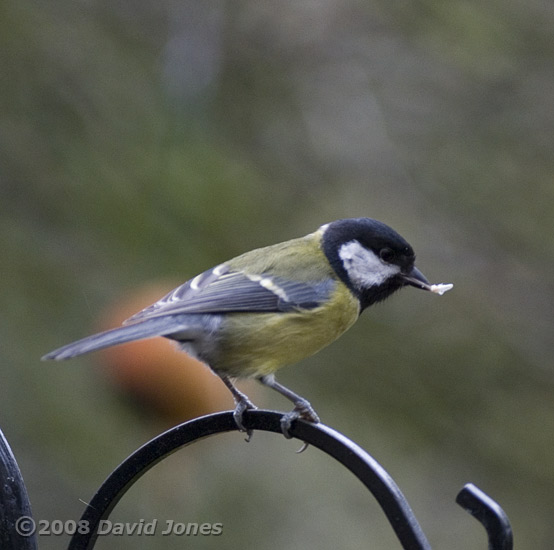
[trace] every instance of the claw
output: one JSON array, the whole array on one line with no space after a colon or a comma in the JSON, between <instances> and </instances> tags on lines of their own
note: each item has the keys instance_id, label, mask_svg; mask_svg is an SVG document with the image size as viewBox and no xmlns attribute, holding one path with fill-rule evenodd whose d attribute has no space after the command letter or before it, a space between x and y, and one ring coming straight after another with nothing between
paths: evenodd
<instances>
[{"instance_id":1,"label":"claw","mask_svg":"<svg viewBox=\"0 0 554 550\"><path fill-rule=\"evenodd\" d=\"M290 431L293 422L300 418L309 422L315 423L319 423L320 419L310 404L307 400L302 399L297 401L293 410L283 415L280 422L283 435L288 439L292 438ZM306 449L304 447L298 452L301 452Z\"/></svg>"},{"instance_id":2,"label":"claw","mask_svg":"<svg viewBox=\"0 0 554 550\"><path fill-rule=\"evenodd\" d=\"M235 401L236 405L233 413L233 417L238 430L247 434L245 441L248 442L251 440L253 434L252 430L245 427L243 423L243 415L246 410L250 409L252 410L257 408L248 398L245 394L239 391L230 380L228 376L222 375L220 374L219 376L231 392Z\"/></svg>"},{"instance_id":3,"label":"claw","mask_svg":"<svg viewBox=\"0 0 554 550\"><path fill-rule=\"evenodd\" d=\"M258 379L261 383L273 389L294 403L294 407L292 411L283 415L280 422L282 434L289 439L291 438L290 429L293 422L299 418L317 424L320 420L310 403L305 399L277 382L273 375L266 375ZM298 452L302 452L308 447L305 443Z\"/></svg>"},{"instance_id":4,"label":"claw","mask_svg":"<svg viewBox=\"0 0 554 550\"><path fill-rule=\"evenodd\" d=\"M235 408L233 412L233 417L239 431L244 432L247 434L245 441L248 442L251 440L253 434L252 430L245 427L243 423L243 415L245 411L249 409L252 410L257 408L250 400L243 395L244 399L237 400Z\"/></svg>"}]
</instances>

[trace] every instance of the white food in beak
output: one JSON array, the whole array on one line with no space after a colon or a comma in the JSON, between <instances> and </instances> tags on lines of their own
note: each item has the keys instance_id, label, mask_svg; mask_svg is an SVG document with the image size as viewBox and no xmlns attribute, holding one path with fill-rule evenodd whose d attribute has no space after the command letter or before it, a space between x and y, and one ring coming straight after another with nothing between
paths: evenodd
<instances>
[{"instance_id":1,"label":"white food in beak","mask_svg":"<svg viewBox=\"0 0 554 550\"><path fill-rule=\"evenodd\" d=\"M439 295L443 295L446 292L452 289L454 285L452 284L447 284L441 283L439 284L434 284L430 286L430 291Z\"/></svg>"}]
</instances>

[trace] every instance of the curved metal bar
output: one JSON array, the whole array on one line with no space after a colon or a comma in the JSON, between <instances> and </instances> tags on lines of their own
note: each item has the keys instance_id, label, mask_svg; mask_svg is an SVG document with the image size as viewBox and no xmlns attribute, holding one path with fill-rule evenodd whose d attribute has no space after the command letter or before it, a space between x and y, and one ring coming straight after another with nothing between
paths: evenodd
<instances>
[{"instance_id":1,"label":"curved metal bar","mask_svg":"<svg viewBox=\"0 0 554 550\"><path fill-rule=\"evenodd\" d=\"M467 483L457 495L456 502L463 508L477 519L485 528L488 534L489 546L489 550L513 550L513 539L512 530L509 519L503 509L492 499L473 484Z\"/></svg>"},{"instance_id":2,"label":"curved metal bar","mask_svg":"<svg viewBox=\"0 0 554 550\"><path fill-rule=\"evenodd\" d=\"M36 536L34 532L34 523L32 519L31 508L26 488L19 468L10 447L0 429L0 547L4 550L37 550Z\"/></svg>"},{"instance_id":3,"label":"curved metal bar","mask_svg":"<svg viewBox=\"0 0 554 550\"><path fill-rule=\"evenodd\" d=\"M161 460L183 447L211 435L237 430L232 412L222 412L194 419L171 429L153 439L138 449L113 471L96 493L80 518L88 522L89 532L85 534L75 533L69 544L68 550L88 550L94 547L100 521L107 518L119 501L135 481ZM346 437L324 425L296 421L290 431L291 435L321 450L334 458L347 468L371 491L386 515L404 550L430 550L430 546L404 496L390 475L366 452ZM249 410L244 413L243 421L247 429L268 431L281 434L281 413L261 410Z\"/></svg>"}]
</instances>

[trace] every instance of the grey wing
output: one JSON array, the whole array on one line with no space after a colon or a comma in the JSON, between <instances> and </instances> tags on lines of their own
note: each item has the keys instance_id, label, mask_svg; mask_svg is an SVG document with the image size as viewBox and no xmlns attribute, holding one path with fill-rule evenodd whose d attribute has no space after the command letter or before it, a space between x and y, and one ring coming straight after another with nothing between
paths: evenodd
<instances>
[{"instance_id":1,"label":"grey wing","mask_svg":"<svg viewBox=\"0 0 554 550\"><path fill-rule=\"evenodd\" d=\"M160 300L127 320L126 324L133 323L154 317L191 313L269 312L284 312L318 307L329 297L337 282L331 278L323 281L305 282L291 281L283 278L263 275L253 275L242 272L232 271L224 264L213 269L205 272L175 289Z\"/></svg>"}]
</instances>

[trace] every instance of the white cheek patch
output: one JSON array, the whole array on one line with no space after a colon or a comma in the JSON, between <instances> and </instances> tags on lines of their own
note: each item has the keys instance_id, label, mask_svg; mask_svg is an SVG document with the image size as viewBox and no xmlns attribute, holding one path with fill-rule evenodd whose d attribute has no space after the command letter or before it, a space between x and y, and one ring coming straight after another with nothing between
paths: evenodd
<instances>
[{"instance_id":1,"label":"white cheek patch","mask_svg":"<svg viewBox=\"0 0 554 550\"><path fill-rule=\"evenodd\" d=\"M352 241L341 246L339 250L339 256L348 275L354 286L362 289L380 285L390 278L400 273L400 267L396 265L383 262L374 252L365 248L357 241Z\"/></svg>"}]
</instances>

